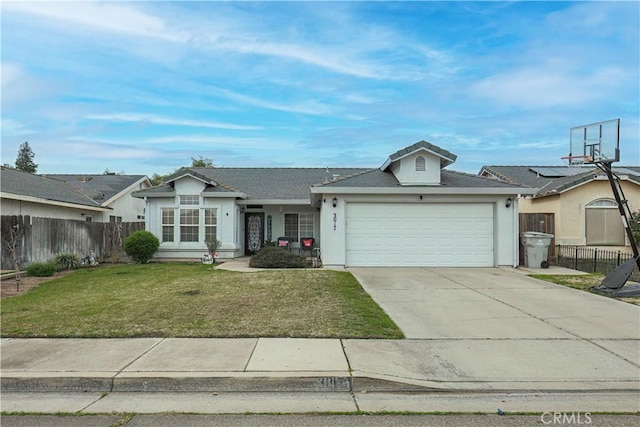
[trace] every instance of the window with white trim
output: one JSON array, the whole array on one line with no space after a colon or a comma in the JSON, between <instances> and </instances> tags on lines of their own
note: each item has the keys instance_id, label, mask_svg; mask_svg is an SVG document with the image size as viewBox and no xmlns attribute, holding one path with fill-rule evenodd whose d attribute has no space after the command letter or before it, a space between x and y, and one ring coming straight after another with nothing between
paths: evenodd
<instances>
[{"instance_id":1,"label":"window with white trim","mask_svg":"<svg viewBox=\"0 0 640 427\"><path fill-rule=\"evenodd\" d=\"M162 242L174 242L174 208L161 208L162 237Z\"/></svg>"},{"instance_id":2,"label":"window with white trim","mask_svg":"<svg viewBox=\"0 0 640 427\"><path fill-rule=\"evenodd\" d=\"M314 213L299 213L299 235L302 239L302 237L313 237L314 227Z\"/></svg>"},{"instance_id":3,"label":"window with white trim","mask_svg":"<svg viewBox=\"0 0 640 427\"><path fill-rule=\"evenodd\" d=\"M190 209L180 208L180 242L199 242L199 209Z\"/></svg>"},{"instance_id":4,"label":"window with white trim","mask_svg":"<svg viewBox=\"0 0 640 427\"><path fill-rule=\"evenodd\" d=\"M625 231L622 222L617 203L615 201L607 199L599 199L590 203L585 206L585 224L586 228L585 232L587 245L614 245L621 246L625 245Z\"/></svg>"},{"instance_id":5,"label":"window with white trim","mask_svg":"<svg viewBox=\"0 0 640 427\"><path fill-rule=\"evenodd\" d=\"M301 237L313 237L314 225L314 213L289 213L284 215L284 235L292 239L292 242L298 242Z\"/></svg>"},{"instance_id":6,"label":"window with white trim","mask_svg":"<svg viewBox=\"0 0 640 427\"><path fill-rule=\"evenodd\" d=\"M415 159L415 170L418 171L423 172L421 171L426 171L426 161L425 157L421 156L417 156Z\"/></svg>"},{"instance_id":7,"label":"window with white trim","mask_svg":"<svg viewBox=\"0 0 640 427\"><path fill-rule=\"evenodd\" d=\"M204 209L204 220L205 242L213 241L217 241L217 209L213 208Z\"/></svg>"},{"instance_id":8,"label":"window with white trim","mask_svg":"<svg viewBox=\"0 0 640 427\"><path fill-rule=\"evenodd\" d=\"M199 205L199 196L197 195L180 195L179 198L179 204L182 205Z\"/></svg>"}]
</instances>

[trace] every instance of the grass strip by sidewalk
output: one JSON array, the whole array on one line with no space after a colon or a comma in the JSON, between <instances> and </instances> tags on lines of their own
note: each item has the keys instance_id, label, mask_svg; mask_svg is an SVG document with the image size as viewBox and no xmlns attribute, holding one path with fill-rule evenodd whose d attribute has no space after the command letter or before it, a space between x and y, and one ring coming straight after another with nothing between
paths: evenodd
<instances>
[{"instance_id":1,"label":"grass strip by sidewalk","mask_svg":"<svg viewBox=\"0 0 640 427\"><path fill-rule=\"evenodd\" d=\"M595 273L594 274L574 275L549 275L535 274L530 276L538 279L565 286L593 293L605 297L607 297L589 290L593 287L600 285L605 276L601 274ZM622 301L637 305L640 305L640 298L632 297L628 298L616 298Z\"/></svg>"},{"instance_id":2,"label":"grass strip by sidewalk","mask_svg":"<svg viewBox=\"0 0 640 427\"><path fill-rule=\"evenodd\" d=\"M42 284L25 294L3 300L0 309L3 337L286 337L389 338L403 338L402 332L362 288L350 273L324 270L278 270L248 273L240 273L213 269L209 265L182 263L155 263L143 265L115 265L79 270L68 275Z\"/></svg>"}]
</instances>

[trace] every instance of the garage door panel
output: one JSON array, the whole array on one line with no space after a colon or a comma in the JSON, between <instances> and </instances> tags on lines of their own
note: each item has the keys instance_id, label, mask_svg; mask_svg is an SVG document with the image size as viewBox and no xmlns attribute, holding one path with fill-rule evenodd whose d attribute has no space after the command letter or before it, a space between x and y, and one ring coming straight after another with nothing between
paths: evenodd
<instances>
[{"instance_id":1,"label":"garage door panel","mask_svg":"<svg viewBox=\"0 0 640 427\"><path fill-rule=\"evenodd\" d=\"M493 207L491 203L433 204L351 203L347 205L347 239L346 246L348 266L494 266L493 244Z\"/></svg>"}]
</instances>

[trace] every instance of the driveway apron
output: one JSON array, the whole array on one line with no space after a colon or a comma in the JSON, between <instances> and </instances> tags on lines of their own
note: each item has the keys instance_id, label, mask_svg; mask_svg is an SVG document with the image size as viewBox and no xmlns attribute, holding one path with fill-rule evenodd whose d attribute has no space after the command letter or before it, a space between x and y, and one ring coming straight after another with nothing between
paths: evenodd
<instances>
[{"instance_id":1,"label":"driveway apron","mask_svg":"<svg viewBox=\"0 0 640 427\"><path fill-rule=\"evenodd\" d=\"M509 269L495 268L354 268L349 269L375 301L382 307L409 339L576 339L603 340L606 348L606 339L638 340L640 328L640 308L630 304L553 284L525 276ZM637 343L632 343L630 353L634 353Z\"/></svg>"}]
</instances>

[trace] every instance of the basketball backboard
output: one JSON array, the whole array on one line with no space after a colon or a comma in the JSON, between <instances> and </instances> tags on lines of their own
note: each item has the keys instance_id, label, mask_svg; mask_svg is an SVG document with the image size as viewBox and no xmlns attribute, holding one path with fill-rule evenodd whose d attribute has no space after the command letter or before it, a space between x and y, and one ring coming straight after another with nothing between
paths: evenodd
<instances>
[{"instance_id":1,"label":"basketball backboard","mask_svg":"<svg viewBox=\"0 0 640 427\"><path fill-rule=\"evenodd\" d=\"M583 162L588 164L597 163L610 163L619 161L619 139L620 119L615 119L572 128L570 129L570 157L583 157Z\"/></svg>"}]
</instances>

